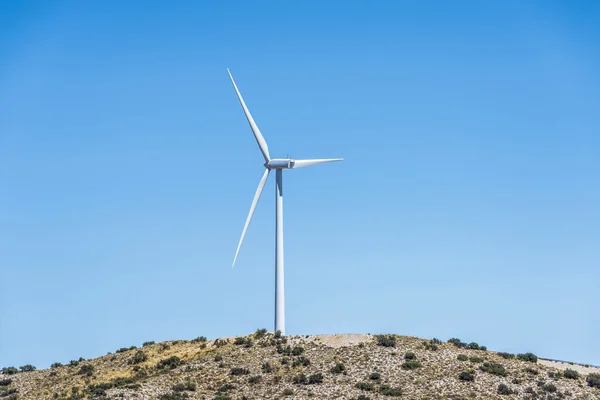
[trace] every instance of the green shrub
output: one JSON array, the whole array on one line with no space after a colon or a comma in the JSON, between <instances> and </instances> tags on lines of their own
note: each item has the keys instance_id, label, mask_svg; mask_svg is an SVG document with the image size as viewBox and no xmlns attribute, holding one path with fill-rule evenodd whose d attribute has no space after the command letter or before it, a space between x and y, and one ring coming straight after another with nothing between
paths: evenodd
<instances>
[{"instance_id":1,"label":"green shrub","mask_svg":"<svg viewBox=\"0 0 600 400\"><path fill-rule=\"evenodd\" d=\"M473 371L463 371L458 375L459 380L464 381L474 381L475 377L475 372Z\"/></svg>"},{"instance_id":2,"label":"green shrub","mask_svg":"<svg viewBox=\"0 0 600 400\"><path fill-rule=\"evenodd\" d=\"M501 364L490 362L486 362L478 368L482 371L495 375L502 376L506 376L506 372L505 368Z\"/></svg>"},{"instance_id":3,"label":"green shrub","mask_svg":"<svg viewBox=\"0 0 600 400\"><path fill-rule=\"evenodd\" d=\"M363 382L359 382L354 386L358 389L366 391L373 391L375 387L374 386L372 383Z\"/></svg>"},{"instance_id":4,"label":"green shrub","mask_svg":"<svg viewBox=\"0 0 600 400\"><path fill-rule=\"evenodd\" d=\"M551 393L555 393L557 391L557 387L552 383L546 383L542 385L542 389L547 392Z\"/></svg>"},{"instance_id":5,"label":"green shrub","mask_svg":"<svg viewBox=\"0 0 600 400\"><path fill-rule=\"evenodd\" d=\"M249 375L250 373L251 372L247 369L246 368L234 367L235 368L231 368L230 373L233 376L245 375Z\"/></svg>"},{"instance_id":6,"label":"green shrub","mask_svg":"<svg viewBox=\"0 0 600 400\"><path fill-rule=\"evenodd\" d=\"M28 372L35 371L36 369L36 367L30 364L25 365L18 368L22 371L20 372Z\"/></svg>"},{"instance_id":7,"label":"green shrub","mask_svg":"<svg viewBox=\"0 0 600 400\"><path fill-rule=\"evenodd\" d=\"M180 358L176 356L175 356L170 357L170 358L162 360L157 363L156 368L160 370L163 369L173 369L177 367L182 364L182 362Z\"/></svg>"},{"instance_id":8,"label":"green shrub","mask_svg":"<svg viewBox=\"0 0 600 400\"><path fill-rule=\"evenodd\" d=\"M405 361L402 365L402 369L409 370L415 369L421 367L421 363L417 360L410 359L412 360L410 360Z\"/></svg>"},{"instance_id":9,"label":"green shrub","mask_svg":"<svg viewBox=\"0 0 600 400\"><path fill-rule=\"evenodd\" d=\"M468 356L464 354L460 354L457 356L457 360L460 361L468 361Z\"/></svg>"},{"instance_id":10,"label":"green shrub","mask_svg":"<svg viewBox=\"0 0 600 400\"><path fill-rule=\"evenodd\" d=\"M263 363L261 368L264 373L270 373L274 371L274 369L269 362L264 362L266 363Z\"/></svg>"},{"instance_id":11,"label":"green shrub","mask_svg":"<svg viewBox=\"0 0 600 400\"><path fill-rule=\"evenodd\" d=\"M448 340L448 343L450 343L459 348L463 348L467 346L468 345L460 340L461 339L456 338L452 338Z\"/></svg>"},{"instance_id":12,"label":"green shrub","mask_svg":"<svg viewBox=\"0 0 600 400\"><path fill-rule=\"evenodd\" d=\"M407 360L416 360L416 356L415 353L411 352L407 352L406 354L405 352L404 359Z\"/></svg>"},{"instance_id":13,"label":"green shrub","mask_svg":"<svg viewBox=\"0 0 600 400\"><path fill-rule=\"evenodd\" d=\"M497 390L497 393L501 395L509 395L514 394L514 391L504 383L502 383L498 386Z\"/></svg>"},{"instance_id":14,"label":"green shrub","mask_svg":"<svg viewBox=\"0 0 600 400\"><path fill-rule=\"evenodd\" d=\"M289 359L286 357L282 357L280 361L282 365L287 365L289 363Z\"/></svg>"},{"instance_id":15,"label":"green shrub","mask_svg":"<svg viewBox=\"0 0 600 400\"><path fill-rule=\"evenodd\" d=\"M393 335L376 335L375 337L378 345L380 346L387 347L395 347L396 345L396 337Z\"/></svg>"},{"instance_id":16,"label":"green shrub","mask_svg":"<svg viewBox=\"0 0 600 400\"><path fill-rule=\"evenodd\" d=\"M94 372L94 366L89 364L84 364L86 365L82 365L78 372L78 374L89 376L92 376Z\"/></svg>"},{"instance_id":17,"label":"green shrub","mask_svg":"<svg viewBox=\"0 0 600 400\"><path fill-rule=\"evenodd\" d=\"M274 338L277 339L282 338L283 335L281 331L279 330L277 330L274 334Z\"/></svg>"},{"instance_id":18,"label":"green shrub","mask_svg":"<svg viewBox=\"0 0 600 400\"><path fill-rule=\"evenodd\" d=\"M230 396L223 394L218 394L211 400L232 400Z\"/></svg>"},{"instance_id":19,"label":"green shrub","mask_svg":"<svg viewBox=\"0 0 600 400\"><path fill-rule=\"evenodd\" d=\"M142 347L147 347L152 345L156 343L153 341L146 341L148 342L144 342L142 345Z\"/></svg>"},{"instance_id":20,"label":"green shrub","mask_svg":"<svg viewBox=\"0 0 600 400\"><path fill-rule=\"evenodd\" d=\"M260 382L261 380L261 376L257 375L256 376L252 376L248 378L248 383L252 384L256 384Z\"/></svg>"},{"instance_id":21,"label":"green shrub","mask_svg":"<svg viewBox=\"0 0 600 400\"><path fill-rule=\"evenodd\" d=\"M279 354L295 356L301 355L304 351L304 348L301 346L294 346L293 348L289 345L285 347L280 345L278 345L276 349Z\"/></svg>"},{"instance_id":22,"label":"green shrub","mask_svg":"<svg viewBox=\"0 0 600 400\"><path fill-rule=\"evenodd\" d=\"M570 379L578 379L580 375L579 374L578 372L569 368L567 368L564 372L564 377Z\"/></svg>"},{"instance_id":23,"label":"green shrub","mask_svg":"<svg viewBox=\"0 0 600 400\"><path fill-rule=\"evenodd\" d=\"M440 344L443 342L440 339L434 338L430 340L430 343L435 344Z\"/></svg>"},{"instance_id":24,"label":"green shrub","mask_svg":"<svg viewBox=\"0 0 600 400\"><path fill-rule=\"evenodd\" d=\"M467 348L475 350L479 350L480 348L478 344L479 343L473 342L472 342L467 345Z\"/></svg>"},{"instance_id":25,"label":"green shrub","mask_svg":"<svg viewBox=\"0 0 600 400\"><path fill-rule=\"evenodd\" d=\"M138 364L143 362L147 360L148 358L146 354L141 350L138 350L134 355L131 360L131 364Z\"/></svg>"},{"instance_id":26,"label":"green shrub","mask_svg":"<svg viewBox=\"0 0 600 400\"><path fill-rule=\"evenodd\" d=\"M185 393L176 392L174 393L170 393L164 394L159 397L160 400L186 400L190 397Z\"/></svg>"},{"instance_id":27,"label":"green shrub","mask_svg":"<svg viewBox=\"0 0 600 400\"><path fill-rule=\"evenodd\" d=\"M590 373L586 378L586 382L587 382L589 386L593 387L598 388L600 389L600 374L596 373Z\"/></svg>"},{"instance_id":28,"label":"green shrub","mask_svg":"<svg viewBox=\"0 0 600 400\"><path fill-rule=\"evenodd\" d=\"M137 348L136 346L132 346L128 348L121 348L116 351L116 353L120 353L130 351L128 350L133 350ZM80 359L79 361L84 361Z\"/></svg>"},{"instance_id":29,"label":"green shrub","mask_svg":"<svg viewBox=\"0 0 600 400\"><path fill-rule=\"evenodd\" d=\"M310 375L308 378L308 384L319 384L323 382L323 376L321 373L317 373L317 374Z\"/></svg>"},{"instance_id":30,"label":"green shrub","mask_svg":"<svg viewBox=\"0 0 600 400\"><path fill-rule=\"evenodd\" d=\"M308 381L308 379L305 374L299 374L295 376L294 376L292 380L294 384L306 384Z\"/></svg>"},{"instance_id":31,"label":"green shrub","mask_svg":"<svg viewBox=\"0 0 600 400\"><path fill-rule=\"evenodd\" d=\"M523 354L518 354L517 357L520 360L535 363L537 363L538 357L535 355L531 353L525 353Z\"/></svg>"},{"instance_id":32,"label":"green shrub","mask_svg":"<svg viewBox=\"0 0 600 400\"><path fill-rule=\"evenodd\" d=\"M469 356L469 361L473 362L474 363L480 363L484 361L485 360L481 357L475 356L471 356L470 358Z\"/></svg>"},{"instance_id":33,"label":"green shrub","mask_svg":"<svg viewBox=\"0 0 600 400\"><path fill-rule=\"evenodd\" d=\"M303 356L299 356L292 364L292 367L305 366L311 365L310 364L310 360L307 358Z\"/></svg>"},{"instance_id":34,"label":"green shrub","mask_svg":"<svg viewBox=\"0 0 600 400\"><path fill-rule=\"evenodd\" d=\"M266 336L267 332L267 330L263 328L264 329L257 329L257 330L254 334L255 339L259 340Z\"/></svg>"},{"instance_id":35,"label":"green shrub","mask_svg":"<svg viewBox=\"0 0 600 400\"><path fill-rule=\"evenodd\" d=\"M293 390L288 388L289 389L286 389L281 393L285 396L290 396L294 395L294 391Z\"/></svg>"},{"instance_id":36,"label":"green shrub","mask_svg":"<svg viewBox=\"0 0 600 400\"><path fill-rule=\"evenodd\" d=\"M511 359L515 358L515 355L510 353L504 352L500 352L496 354L505 359Z\"/></svg>"},{"instance_id":37,"label":"green shrub","mask_svg":"<svg viewBox=\"0 0 600 400\"><path fill-rule=\"evenodd\" d=\"M229 383L228 383L221 386L217 389L217 392L222 393L228 392L229 391L236 388L235 387L235 386Z\"/></svg>"},{"instance_id":38,"label":"green shrub","mask_svg":"<svg viewBox=\"0 0 600 400\"><path fill-rule=\"evenodd\" d=\"M234 341L234 344L237 345L244 345L246 343L246 339L243 337L236 337Z\"/></svg>"},{"instance_id":39,"label":"green shrub","mask_svg":"<svg viewBox=\"0 0 600 400\"><path fill-rule=\"evenodd\" d=\"M215 355L214 360L215 362L219 362L223 361L223 357L220 355Z\"/></svg>"},{"instance_id":40,"label":"green shrub","mask_svg":"<svg viewBox=\"0 0 600 400\"><path fill-rule=\"evenodd\" d=\"M358 400L372 400L367 396L362 394L360 395L355 399Z\"/></svg>"},{"instance_id":41,"label":"green shrub","mask_svg":"<svg viewBox=\"0 0 600 400\"><path fill-rule=\"evenodd\" d=\"M336 363L336 365L330 369L330 372L337 374L344 372L345 370L346 369L344 364L342 363Z\"/></svg>"},{"instance_id":42,"label":"green shrub","mask_svg":"<svg viewBox=\"0 0 600 400\"><path fill-rule=\"evenodd\" d=\"M379 382L381 381L381 377L380 373L376 372L374 372L369 375L369 379L374 381Z\"/></svg>"},{"instance_id":43,"label":"green shrub","mask_svg":"<svg viewBox=\"0 0 600 400\"><path fill-rule=\"evenodd\" d=\"M399 388L393 388L388 385L381 385L379 392L384 395L386 396L397 397L402 395L402 390Z\"/></svg>"},{"instance_id":44,"label":"green shrub","mask_svg":"<svg viewBox=\"0 0 600 400\"><path fill-rule=\"evenodd\" d=\"M196 384L188 380L182 383L178 383L173 385L171 389L175 392L194 391L196 390Z\"/></svg>"},{"instance_id":45,"label":"green shrub","mask_svg":"<svg viewBox=\"0 0 600 400\"><path fill-rule=\"evenodd\" d=\"M79 361L77 360L72 360L69 362L69 366L77 366L79 365Z\"/></svg>"},{"instance_id":46,"label":"green shrub","mask_svg":"<svg viewBox=\"0 0 600 400\"><path fill-rule=\"evenodd\" d=\"M207 338L204 336L200 336L191 340L192 343L203 343L207 342Z\"/></svg>"},{"instance_id":47,"label":"green shrub","mask_svg":"<svg viewBox=\"0 0 600 400\"><path fill-rule=\"evenodd\" d=\"M530 374L533 375L538 375L539 373L539 371L537 369L529 367L525 368L525 371Z\"/></svg>"},{"instance_id":48,"label":"green shrub","mask_svg":"<svg viewBox=\"0 0 600 400\"><path fill-rule=\"evenodd\" d=\"M424 347L426 350L436 351L438 350L438 346L436 344L432 343L426 343L425 342Z\"/></svg>"},{"instance_id":49,"label":"green shrub","mask_svg":"<svg viewBox=\"0 0 600 400\"><path fill-rule=\"evenodd\" d=\"M486 351L487 351L487 347L485 346L480 346L479 350Z\"/></svg>"},{"instance_id":50,"label":"green shrub","mask_svg":"<svg viewBox=\"0 0 600 400\"><path fill-rule=\"evenodd\" d=\"M55 368L62 367L63 365L63 364L59 362L54 362L56 363L51 364L50 368L54 369Z\"/></svg>"},{"instance_id":51,"label":"green shrub","mask_svg":"<svg viewBox=\"0 0 600 400\"><path fill-rule=\"evenodd\" d=\"M13 366L9 367L6 367L2 368L2 370L3 374L10 375L12 375L18 373L18 369Z\"/></svg>"},{"instance_id":52,"label":"green shrub","mask_svg":"<svg viewBox=\"0 0 600 400\"><path fill-rule=\"evenodd\" d=\"M0 382L0 386L7 386L11 384L12 383L12 379L8 378L9 379L1 379Z\"/></svg>"}]
</instances>

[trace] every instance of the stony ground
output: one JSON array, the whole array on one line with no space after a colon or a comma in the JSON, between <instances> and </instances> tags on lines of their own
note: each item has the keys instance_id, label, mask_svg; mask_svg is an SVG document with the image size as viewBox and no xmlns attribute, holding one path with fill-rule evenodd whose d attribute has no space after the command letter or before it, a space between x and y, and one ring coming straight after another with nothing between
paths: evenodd
<instances>
[{"instance_id":1,"label":"stony ground","mask_svg":"<svg viewBox=\"0 0 600 400\"><path fill-rule=\"evenodd\" d=\"M451 344L410 337L390 335L383 342L377 337L369 335L339 335L277 338L272 334L259 333L242 338L165 342L127 349L95 359L74 361L74 365L58 366L51 369L0 375L0 400L50 399L69 400L92 399L153 399L166 400L201 399L214 400L241 399L386 399L396 397L410 399L600 399L600 389L588 385L585 374L569 378L564 374L568 364L563 367L523 361L513 358L507 359L492 351L461 348ZM586 367L592 374L600 370Z\"/></svg>"}]
</instances>

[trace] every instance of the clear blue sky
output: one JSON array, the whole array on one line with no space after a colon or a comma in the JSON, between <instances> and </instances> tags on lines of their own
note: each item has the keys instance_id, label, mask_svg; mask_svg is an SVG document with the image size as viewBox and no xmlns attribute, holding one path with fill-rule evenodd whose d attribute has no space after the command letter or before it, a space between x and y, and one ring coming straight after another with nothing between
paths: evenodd
<instances>
[{"instance_id":1,"label":"clear blue sky","mask_svg":"<svg viewBox=\"0 0 600 400\"><path fill-rule=\"evenodd\" d=\"M0 366L31 364L42 367L80 357L94 357L145 341L242 335L263 327L273 329L274 181L268 182L234 270L230 264L264 163L225 72L229 66L274 156L302 158L345 157L345 162L285 172L286 298L288 334L393 332L398 334L475 341L497 351L533 352L541 356L600 364L600 3L593 1L539 1L281 2L75 2L2 2L0 13Z\"/></svg>"}]
</instances>

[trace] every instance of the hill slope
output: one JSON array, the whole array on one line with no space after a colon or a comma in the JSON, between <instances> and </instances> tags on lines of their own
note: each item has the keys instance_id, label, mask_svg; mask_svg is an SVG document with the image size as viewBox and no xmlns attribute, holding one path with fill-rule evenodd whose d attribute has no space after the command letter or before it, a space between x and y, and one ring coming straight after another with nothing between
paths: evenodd
<instances>
[{"instance_id":1,"label":"hill slope","mask_svg":"<svg viewBox=\"0 0 600 400\"><path fill-rule=\"evenodd\" d=\"M90 360L74 361L69 365L43 370L0 375L0 400L51 399L152 399L171 400L194 399L302 399L309 398L332 399L386 399L396 397L407 399L491 399L600 399L600 374L596 379L593 368L586 369L587 375L568 372L549 366L521 360L490 351L465 348L458 340L456 344L400 336L342 335L277 338L273 335L259 331L251 336L208 341L201 337L192 341L175 341L159 343L147 343L141 348L121 349L116 353Z\"/></svg>"}]
</instances>

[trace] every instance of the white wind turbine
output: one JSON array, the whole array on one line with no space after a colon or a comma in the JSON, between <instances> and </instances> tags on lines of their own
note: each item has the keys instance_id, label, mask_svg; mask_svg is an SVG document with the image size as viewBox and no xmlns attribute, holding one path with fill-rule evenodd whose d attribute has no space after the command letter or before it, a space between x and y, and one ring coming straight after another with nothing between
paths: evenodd
<instances>
[{"instance_id":1,"label":"white wind turbine","mask_svg":"<svg viewBox=\"0 0 600 400\"><path fill-rule=\"evenodd\" d=\"M250 208L233 261L232 269L235 263L246 232L267 179L271 170L276 170L276 244L275 269L275 318L274 320L275 330L285 334L284 277L283 227L283 206L282 173L284 169L290 169L344 160L340 158L334 159L314 159L304 160L282 159L272 159L269 154L268 146L246 105L228 68L229 75L238 98L265 161L264 165L265 171L260 181Z\"/></svg>"}]
</instances>

